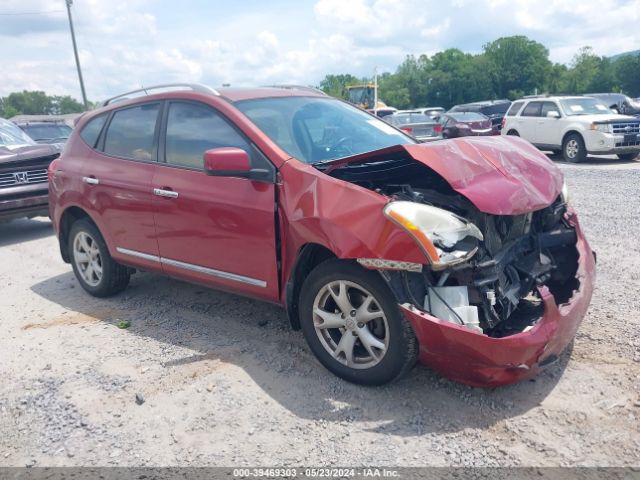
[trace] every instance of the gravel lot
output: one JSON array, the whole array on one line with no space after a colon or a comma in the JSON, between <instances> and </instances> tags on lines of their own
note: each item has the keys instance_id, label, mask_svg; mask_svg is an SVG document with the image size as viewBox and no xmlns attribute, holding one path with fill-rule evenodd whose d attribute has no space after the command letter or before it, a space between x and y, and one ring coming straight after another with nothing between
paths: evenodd
<instances>
[{"instance_id":1,"label":"gravel lot","mask_svg":"<svg viewBox=\"0 0 640 480\"><path fill-rule=\"evenodd\" d=\"M593 303L571 350L536 380L494 390L471 389L451 382L423 367L415 368L407 378L385 388L363 388L340 381L322 368L307 349L301 334L290 330L283 311L273 306L146 273L134 275L130 288L114 298L99 301L85 294L60 258L50 224L46 219L22 220L0 225L0 316L3 334L0 340L0 466L121 465L328 466L339 465L421 466L426 465L627 466L640 464L640 248L640 162L622 163L595 159L586 165L562 165L573 199L593 248L598 252L598 281ZM122 320L130 322L129 329L117 328Z\"/></svg>"}]
</instances>

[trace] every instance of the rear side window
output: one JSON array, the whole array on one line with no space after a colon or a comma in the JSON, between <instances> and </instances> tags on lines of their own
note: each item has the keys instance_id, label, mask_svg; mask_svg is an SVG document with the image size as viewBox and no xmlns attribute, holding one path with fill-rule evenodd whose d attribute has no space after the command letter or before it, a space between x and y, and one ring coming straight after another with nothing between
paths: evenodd
<instances>
[{"instance_id":1,"label":"rear side window","mask_svg":"<svg viewBox=\"0 0 640 480\"><path fill-rule=\"evenodd\" d=\"M116 111L110 123L105 137L104 152L110 155L133 159L150 161L154 159L153 147L155 130L160 104L147 104Z\"/></svg>"},{"instance_id":2,"label":"rear side window","mask_svg":"<svg viewBox=\"0 0 640 480\"><path fill-rule=\"evenodd\" d=\"M506 115L509 116L515 116L519 112L522 107L524 103L525 102L514 102L509 109Z\"/></svg>"},{"instance_id":3,"label":"rear side window","mask_svg":"<svg viewBox=\"0 0 640 480\"><path fill-rule=\"evenodd\" d=\"M534 117L540 116L541 104L541 102L530 102L524 109L522 112L521 116Z\"/></svg>"},{"instance_id":4,"label":"rear side window","mask_svg":"<svg viewBox=\"0 0 640 480\"><path fill-rule=\"evenodd\" d=\"M223 117L210 107L203 104L180 102L174 102L170 104L167 120L165 149L166 160L169 164L193 168L203 169L203 153L210 149L224 147L235 147L243 149L251 156L253 151L250 145Z\"/></svg>"},{"instance_id":5,"label":"rear side window","mask_svg":"<svg viewBox=\"0 0 640 480\"><path fill-rule=\"evenodd\" d=\"M80 136L90 147L95 148L98 138L108 116L108 114L104 113L90 120L83 128L80 133Z\"/></svg>"}]
</instances>

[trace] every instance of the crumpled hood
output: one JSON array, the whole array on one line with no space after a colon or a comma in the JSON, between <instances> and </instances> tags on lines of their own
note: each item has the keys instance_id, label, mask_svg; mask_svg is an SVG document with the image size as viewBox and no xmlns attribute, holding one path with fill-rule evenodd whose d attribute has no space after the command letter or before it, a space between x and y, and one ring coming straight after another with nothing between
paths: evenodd
<instances>
[{"instance_id":1,"label":"crumpled hood","mask_svg":"<svg viewBox=\"0 0 640 480\"><path fill-rule=\"evenodd\" d=\"M328 163L325 174L343 165L375 161L376 157L407 153L415 160L422 163L440 175L450 184L452 188L472 202L481 212L497 215L514 215L531 212L549 206L561 192L563 183L563 174L550 159L527 141L515 136L491 136L487 137L465 137L427 143L398 145L335 160Z\"/></svg>"},{"instance_id":2,"label":"crumpled hood","mask_svg":"<svg viewBox=\"0 0 640 480\"><path fill-rule=\"evenodd\" d=\"M459 193L467 198L482 212L498 215L515 215L533 211L549 206L561 192L563 181L563 174L551 160L528 142L518 137L499 137L468 137L436 142L431 144L403 145L410 155L439 174Z\"/></svg>"}]
</instances>

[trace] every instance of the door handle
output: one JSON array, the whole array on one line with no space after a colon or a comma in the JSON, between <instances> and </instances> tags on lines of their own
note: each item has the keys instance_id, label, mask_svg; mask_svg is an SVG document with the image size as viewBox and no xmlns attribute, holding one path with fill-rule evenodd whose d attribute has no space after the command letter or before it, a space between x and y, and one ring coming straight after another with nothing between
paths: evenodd
<instances>
[{"instance_id":1,"label":"door handle","mask_svg":"<svg viewBox=\"0 0 640 480\"><path fill-rule=\"evenodd\" d=\"M83 182L88 184L91 185L97 185L99 184L99 180L96 178L92 176L86 176L82 178L82 180Z\"/></svg>"},{"instance_id":2,"label":"door handle","mask_svg":"<svg viewBox=\"0 0 640 480\"><path fill-rule=\"evenodd\" d=\"M155 195L167 198L178 198L179 194L177 192L170 190L162 189L158 188L154 188L153 192Z\"/></svg>"}]
</instances>

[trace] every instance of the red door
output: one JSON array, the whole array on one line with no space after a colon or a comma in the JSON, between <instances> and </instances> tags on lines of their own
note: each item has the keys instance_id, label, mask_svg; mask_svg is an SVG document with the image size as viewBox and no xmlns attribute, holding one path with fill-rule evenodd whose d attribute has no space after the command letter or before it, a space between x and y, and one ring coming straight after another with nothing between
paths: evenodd
<instances>
[{"instance_id":1,"label":"red door","mask_svg":"<svg viewBox=\"0 0 640 480\"><path fill-rule=\"evenodd\" d=\"M203 154L207 149L225 146L244 148L250 155L253 162L267 162L252 145L213 108L201 103L179 101L167 103L166 128L166 140L162 143L160 160L152 181L154 193L154 213L157 239L163 270L168 274L270 300L278 300L278 284L275 241L275 185L240 178L207 176L203 169ZM260 167L274 168L269 164Z\"/></svg>"},{"instance_id":2,"label":"red door","mask_svg":"<svg viewBox=\"0 0 640 480\"><path fill-rule=\"evenodd\" d=\"M126 263L147 268L160 269L153 214L153 199L151 183L156 166L155 156L157 155L154 138L156 134L156 124L160 107L159 103L140 105L115 111L99 147L83 165L84 198L90 205L90 209L110 248L113 257Z\"/></svg>"}]
</instances>

